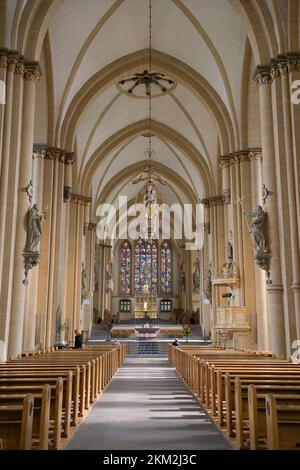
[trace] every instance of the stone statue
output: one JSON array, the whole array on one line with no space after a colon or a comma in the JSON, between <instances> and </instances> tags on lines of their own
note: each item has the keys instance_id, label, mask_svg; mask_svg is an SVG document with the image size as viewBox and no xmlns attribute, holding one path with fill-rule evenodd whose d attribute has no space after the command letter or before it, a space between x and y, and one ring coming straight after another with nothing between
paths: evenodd
<instances>
[{"instance_id":1,"label":"stone statue","mask_svg":"<svg viewBox=\"0 0 300 470\"><path fill-rule=\"evenodd\" d=\"M228 274L232 274L233 268L233 247L230 241L228 241L226 249L227 267Z\"/></svg>"},{"instance_id":2,"label":"stone statue","mask_svg":"<svg viewBox=\"0 0 300 470\"><path fill-rule=\"evenodd\" d=\"M81 289L83 294L85 292L87 287L86 283L87 279L87 275L84 265L84 263L82 263L81 281Z\"/></svg>"},{"instance_id":3,"label":"stone statue","mask_svg":"<svg viewBox=\"0 0 300 470\"><path fill-rule=\"evenodd\" d=\"M186 272L182 271L182 277L181 279L183 292L185 292L185 273Z\"/></svg>"},{"instance_id":4,"label":"stone statue","mask_svg":"<svg viewBox=\"0 0 300 470\"><path fill-rule=\"evenodd\" d=\"M199 257L197 257L195 262L195 266L193 274L193 285L195 290L200 288L200 262Z\"/></svg>"},{"instance_id":5,"label":"stone statue","mask_svg":"<svg viewBox=\"0 0 300 470\"><path fill-rule=\"evenodd\" d=\"M106 276L107 288L106 286L107 293L112 292L113 292L113 277L112 273L108 272L107 271Z\"/></svg>"},{"instance_id":6,"label":"stone statue","mask_svg":"<svg viewBox=\"0 0 300 470\"><path fill-rule=\"evenodd\" d=\"M266 243L266 223L267 213L263 210L262 206L258 205L255 212L244 212L244 214L256 218L253 222L250 227L251 236L256 254L264 253L267 252Z\"/></svg>"},{"instance_id":7,"label":"stone statue","mask_svg":"<svg viewBox=\"0 0 300 470\"><path fill-rule=\"evenodd\" d=\"M38 209L37 204L33 204L33 206L29 210L27 214L27 236L25 248L25 252L38 252L38 245L40 241L41 237L41 222L45 217L44 213L40 214Z\"/></svg>"},{"instance_id":8,"label":"stone statue","mask_svg":"<svg viewBox=\"0 0 300 470\"><path fill-rule=\"evenodd\" d=\"M206 297L210 302L211 304L212 294L212 284L211 277L212 279L211 265L209 265L206 275L205 280L205 288L204 292Z\"/></svg>"}]
</instances>

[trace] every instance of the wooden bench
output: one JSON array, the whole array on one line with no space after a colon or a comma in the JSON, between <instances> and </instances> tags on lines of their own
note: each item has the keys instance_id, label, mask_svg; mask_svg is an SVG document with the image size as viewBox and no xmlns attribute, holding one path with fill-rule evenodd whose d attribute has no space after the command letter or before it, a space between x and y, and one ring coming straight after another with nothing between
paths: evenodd
<instances>
[{"instance_id":1,"label":"wooden bench","mask_svg":"<svg viewBox=\"0 0 300 470\"><path fill-rule=\"evenodd\" d=\"M34 399L32 395L28 394L24 399L22 405L0 405L0 437L3 450L30 450L32 443L33 410L34 404Z\"/></svg>"},{"instance_id":2,"label":"wooden bench","mask_svg":"<svg viewBox=\"0 0 300 470\"><path fill-rule=\"evenodd\" d=\"M300 450L300 396L285 396L285 399L280 399L275 395L268 395L266 398L266 415L267 437L267 450Z\"/></svg>"}]
</instances>

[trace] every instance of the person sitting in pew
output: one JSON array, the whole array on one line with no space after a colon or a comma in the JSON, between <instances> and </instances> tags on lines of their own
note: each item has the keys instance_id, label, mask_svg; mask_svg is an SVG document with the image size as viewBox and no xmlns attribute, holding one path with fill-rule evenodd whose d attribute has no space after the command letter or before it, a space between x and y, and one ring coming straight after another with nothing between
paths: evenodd
<instances>
[{"instance_id":1,"label":"person sitting in pew","mask_svg":"<svg viewBox=\"0 0 300 470\"><path fill-rule=\"evenodd\" d=\"M82 335L77 331L79 330L75 330L74 335L75 333L75 349L82 349L83 339Z\"/></svg>"}]
</instances>

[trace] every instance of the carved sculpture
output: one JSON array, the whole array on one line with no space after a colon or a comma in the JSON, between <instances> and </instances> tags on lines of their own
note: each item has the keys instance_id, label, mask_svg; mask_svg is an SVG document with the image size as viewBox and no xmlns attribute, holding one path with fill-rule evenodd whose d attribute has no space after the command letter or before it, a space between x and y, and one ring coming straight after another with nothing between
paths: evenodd
<instances>
[{"instance_id":1,"label":"carved sculpture","mask_svg":"<svg viewBox=\"0 0 300 470\"><path fill-rule=\"evenodd\" d=\"M200 287L200 262L199 257L197 257L195 262L195 266L193 274L193 286L195 290L199 289Z\"/></svg>"},{"instance_id":2,"label":"carved sculpture","mask_svg":"<svg viewBox=\"0 0 300 470\"><path fill-rule=\"evenodd\" d=\"M212 296L212 277L211 266L210 264L206 274L205 281L205 287L204 292L206 297L210 302L211 304Z\"/></svg>"},{"instance_id":3,"label":"carved sculpture","mask_svg":"<svg viewBox=\"0 0 300 470\"><path fill-rule=\"evenodd\" d=\"M41 238L41 221L45 218L45 214L40 214L38 209L37 204L33 204L33 206L29 210L27 216L27 236L25 248L25 252L38 252L37 248Z\"/></svg>"},{"instance_id":4,"label":"carved sculpture","mask_svg":"<svg viewBox=\"0 0 300 470\"><path fill-rule=\"evenodd\" d=\"M248 216L255 217L255 219L251 225L250 230L251 236L256 254L263 253L267 252L267 244L266 240L267 236L266 227L266 223L267 213L263 210L262 206L258 205L255 212L244 212L244 214Z\"/></svg>"},{"instance_id":5,"label":"carved sculpture","mask_svg":"<svg viewBox=\"0 0 300 470\"><path fill-rule=\"evenodd\" d=\"M81 289L83 294L86 291L87 285L86 286L87 276L86 271L84 265L84 263L82 263L81 281Z\"/></svg>"},{"instance_id":6,"label":"carved sculpture","mask_svg":"<svg viewBox=\"0 0 300 470\"><path fill-rule=\"evenodd\" d=\"M269 279L270 275L270 260L272 256L271 252L267 249L267 228L266 224L267 220L267 213L263 210L262 206L258 205L255 212L244 212L244 214L256 218L253 222L250 227L250 233L254 247L255 253L255 261L258 266L267 272L267 282L269 285L272 281Z\"/></svg>"}]
</instances>

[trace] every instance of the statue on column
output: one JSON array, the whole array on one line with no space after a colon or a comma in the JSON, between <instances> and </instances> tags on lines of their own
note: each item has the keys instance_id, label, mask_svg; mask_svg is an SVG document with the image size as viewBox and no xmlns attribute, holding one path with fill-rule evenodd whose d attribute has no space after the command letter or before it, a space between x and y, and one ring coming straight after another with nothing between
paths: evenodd
<instances>
[{"instance_id":1,"label":"statue on column","mask_svg":"<svg viewBox=\"0 0 300 470\"><path fill-rule=\"evenodd\" d=\"M81 280L81 287L82 293L86 292L87 286L87 274L84 265L84 263L82 263Z\"/></svg>"},{"instance_id":2,"label":"statue on column","mask_svg":"<svg viewBox=\"0 0 300 470\"><path fill-rule=\"evenodd\" d=\"M113 277L112 273L108 272L106 274L106 289L107 293L109 293L113 292Z\"/></svg>"},{"instance_id":3,"label":"statue on column","mask_svg":"<svg viewBox=\"0 0 300 470\"><path fill-rule=\"evenodd\" d=\"M209 264L205 279L205 288L204 292L206 297L209 301L211 304L212 300L212 279L211 264Z\"/></svg>"},{"instance_id":4,"label":"statue on column","mask_svg":"<svg viewBox=\"0 0 300 470\"><path fill-rule=\"evenodd\" d=\"M199 257L197 257L195 262L195 266L193 274L193 284L194 290L199 290L200 286L200 262Z\"/></svg>"},{"instance_id":5,"label":"statue on column","mask_svg":"<svg viewBox=\"0 0 300 470\"><path fill-rule=\"evenodd\" d=\"M41 237L41 223L45 218L45 213L40 214L36 202L29 210L27 214L27 236L25 248L25 252L38 252L38 247Z\"/></svg>"},{"instance_id":6,"label":"statue on column","mask_svg":"<svg viewBox=\"0 0 300 470\"><path fill-rule=\"evenodd\" d=\"M233 274L233 247L230 241L228 241L226 249L227 267L228 276Z\"/></svg>"},{"instance_id":7,"label":"statue on column","mask_svg":"<svg viewBox=\"0 0 300 470\"><path fill-rule=\"evenodd\" d=\"M250 232L256 254L262 254L267 252L267 240L266 242L267 234L266 225L267 213L263 210L262 206L258 205L255 212L244 212L244 214L248 216L255 217L255 219L252 223L250 227Z\"/></svg>"}]
</instances>

